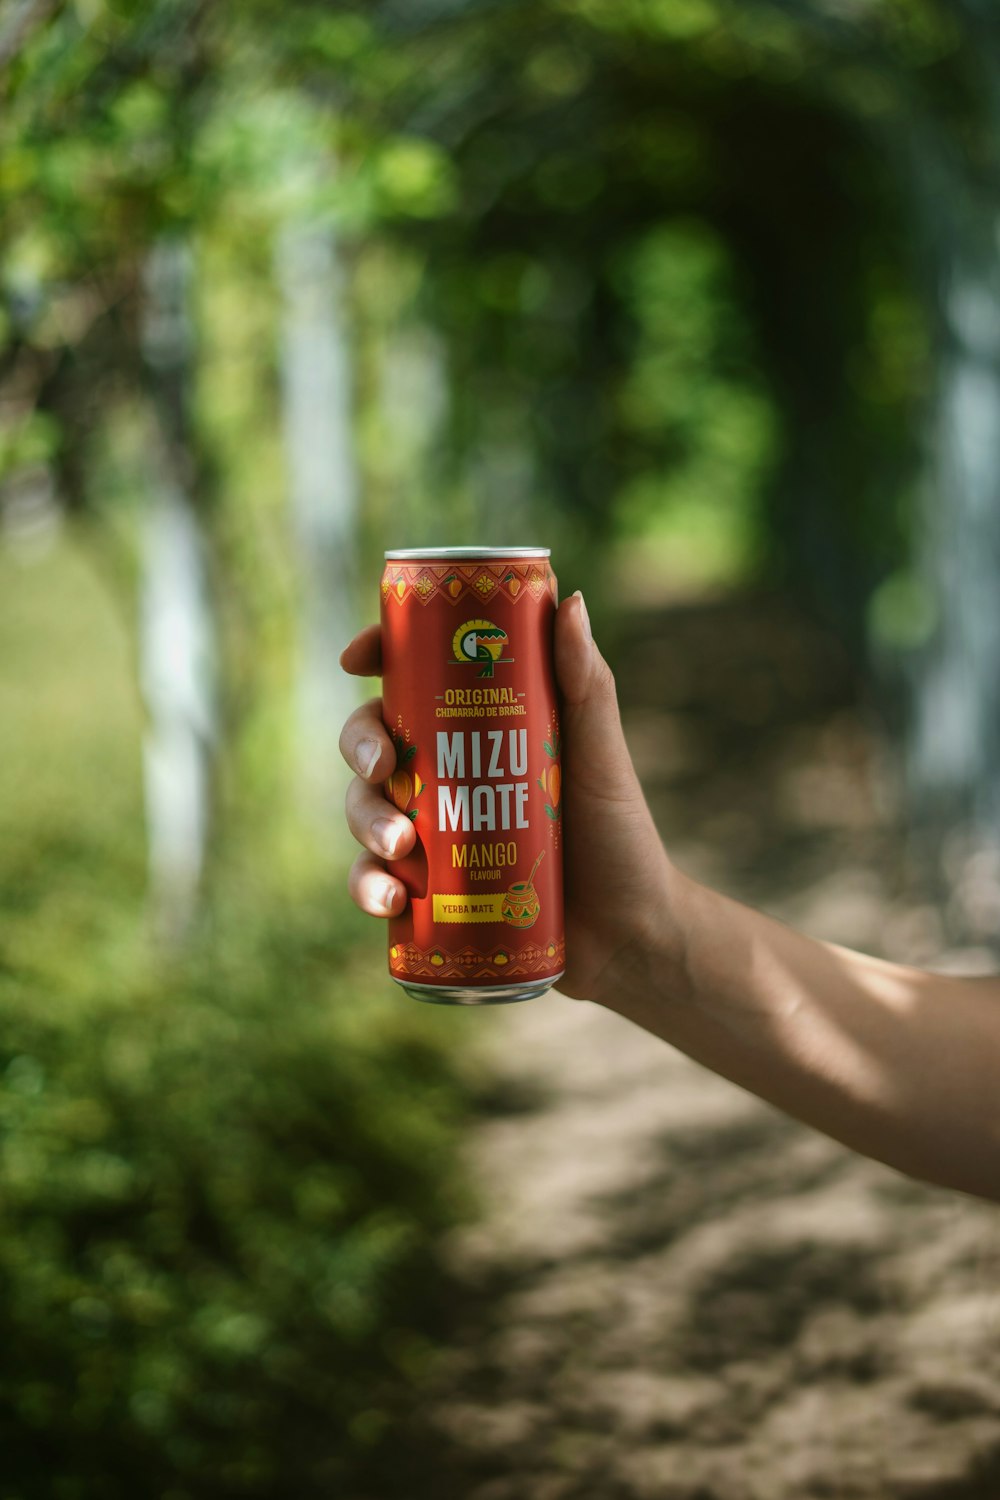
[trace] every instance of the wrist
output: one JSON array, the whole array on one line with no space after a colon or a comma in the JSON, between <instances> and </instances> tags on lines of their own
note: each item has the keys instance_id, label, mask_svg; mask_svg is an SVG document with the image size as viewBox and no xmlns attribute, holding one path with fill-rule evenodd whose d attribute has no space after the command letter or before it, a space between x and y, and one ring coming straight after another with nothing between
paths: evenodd
<instances>
[{"instance_id":1,"label":"wrist","mask_svg":"<svg viewBox=\"0 0 1000 1500\"><path fill-rule=\"evenodd\" d=\"M691 908L702 888L679 870L662 850L662 868L648 871L651 887L649 900L636 910L621 943L600 974L591 999L606 1008L635 1019L652 1004L688 1003L690 995L689 939L692 925Z\"/></svg>"}]
</instances>

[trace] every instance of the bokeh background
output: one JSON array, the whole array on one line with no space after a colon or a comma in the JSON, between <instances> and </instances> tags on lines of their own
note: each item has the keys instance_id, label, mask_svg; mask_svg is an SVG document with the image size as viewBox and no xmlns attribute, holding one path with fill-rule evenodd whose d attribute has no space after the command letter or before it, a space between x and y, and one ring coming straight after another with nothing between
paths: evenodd
<instances>
[{"instance_id":1,"label":"bokeh background","mask_svg":"<svg viewBox=\"0 0 1000 1500\"><path fill-rule=\"evenodd\" d=\"M201 0L4 0L0 17L0 1435L4 1500L467 1496L472 1500L799 1500L800 1496L993 1500L1000 1491L1000 1240L993 1211L861 1162L696 1069L623 1022L554 996L507 1013L425 1011L385 980L380 932L348 907L338 724L360 698L335 656L374 609L384 546L549 544L565 591L581 586L618 678L628 738L664 836L682 867L817 934L905 961L985 973L1000 951L1000 13L990 0L378 0L363 4Z\"/></svg>"}]
</instances>

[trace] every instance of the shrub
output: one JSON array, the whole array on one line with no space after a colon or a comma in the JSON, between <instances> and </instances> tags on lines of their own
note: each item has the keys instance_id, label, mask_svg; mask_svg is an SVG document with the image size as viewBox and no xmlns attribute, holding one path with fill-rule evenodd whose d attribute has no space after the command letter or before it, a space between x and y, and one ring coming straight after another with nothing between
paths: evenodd
<instances>
[{"instance_id":1,"label":"shrub","mask_svg":"<svg viewBox=\"0 0 1000 1500\"><path fill-rule=\"evenodd\" d=\"M181 961L165 969L135 959L106 981L81 955L75 992L65 964L56 990L44 963L0 963L0 1441L3 1500L132 1500L139 1494L171 1500L339 1495L388 1443L423 1368L440 1287L433 1237L463 1209L449 1152L459 1097L424 1017L393 989L356 978L350 933L330 936L330 919L314 908L303 914L230 913Z\"/></svg>"}]
</instances>

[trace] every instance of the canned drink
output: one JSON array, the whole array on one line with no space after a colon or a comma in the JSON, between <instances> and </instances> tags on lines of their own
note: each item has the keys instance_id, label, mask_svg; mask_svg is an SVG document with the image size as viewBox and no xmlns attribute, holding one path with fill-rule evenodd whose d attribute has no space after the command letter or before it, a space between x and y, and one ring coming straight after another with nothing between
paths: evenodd
<instances>
[{"instance_id":1,"label":"canned drink","mask_svg":"<svg viewBox=\"0 0 1000 1500\"><path fill-rule=\"evenodd\" d=\"M564 970L561 741L551 646L558 588L546 548L447 548L387 551L381 587L383 718L396 749L396 769L385 785L388 798L415 823L415 849L391 866L409 891L407 908L389 921L389 974L414 998L435 1003L477 1005L526 1000L543 994Z\"/></svg>"}]
</instances>

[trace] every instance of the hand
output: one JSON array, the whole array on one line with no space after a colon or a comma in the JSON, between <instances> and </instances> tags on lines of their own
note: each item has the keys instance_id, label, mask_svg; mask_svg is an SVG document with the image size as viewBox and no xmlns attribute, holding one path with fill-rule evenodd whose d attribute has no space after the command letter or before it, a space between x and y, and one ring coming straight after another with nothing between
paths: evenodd
<instances>
[{"instance_id":1,"label":"hand","mask_svg":"<svg viewBox=\"0 0 1000 1500\"><path fill-rule=\"evenodd\" d=\"M577 593L561 602L555 621L555 669L560 694L564 773L564 846L567 964L558 988L572 997L608 1001L615 992L617 963L629 963L629 952L664 951L669 910L663 902L671 869L637 779L622 732L613 676L593 641L583 598ZM398 913L408 900L405 885L386 868L386 859L399 858L412 849L416 836L413 823L384 798L383 783L395 767L395 750L381 719L381 699L374 698L353 713L344 724L339 746L356 775L348 790L346 804L348 827L364 848L349 872L349 892L359 908L377 917ZM354 638L340 656L344 670L355 675L378 675L381 666L380 627L371 625Z\"/></svg>"}]
</instances>

